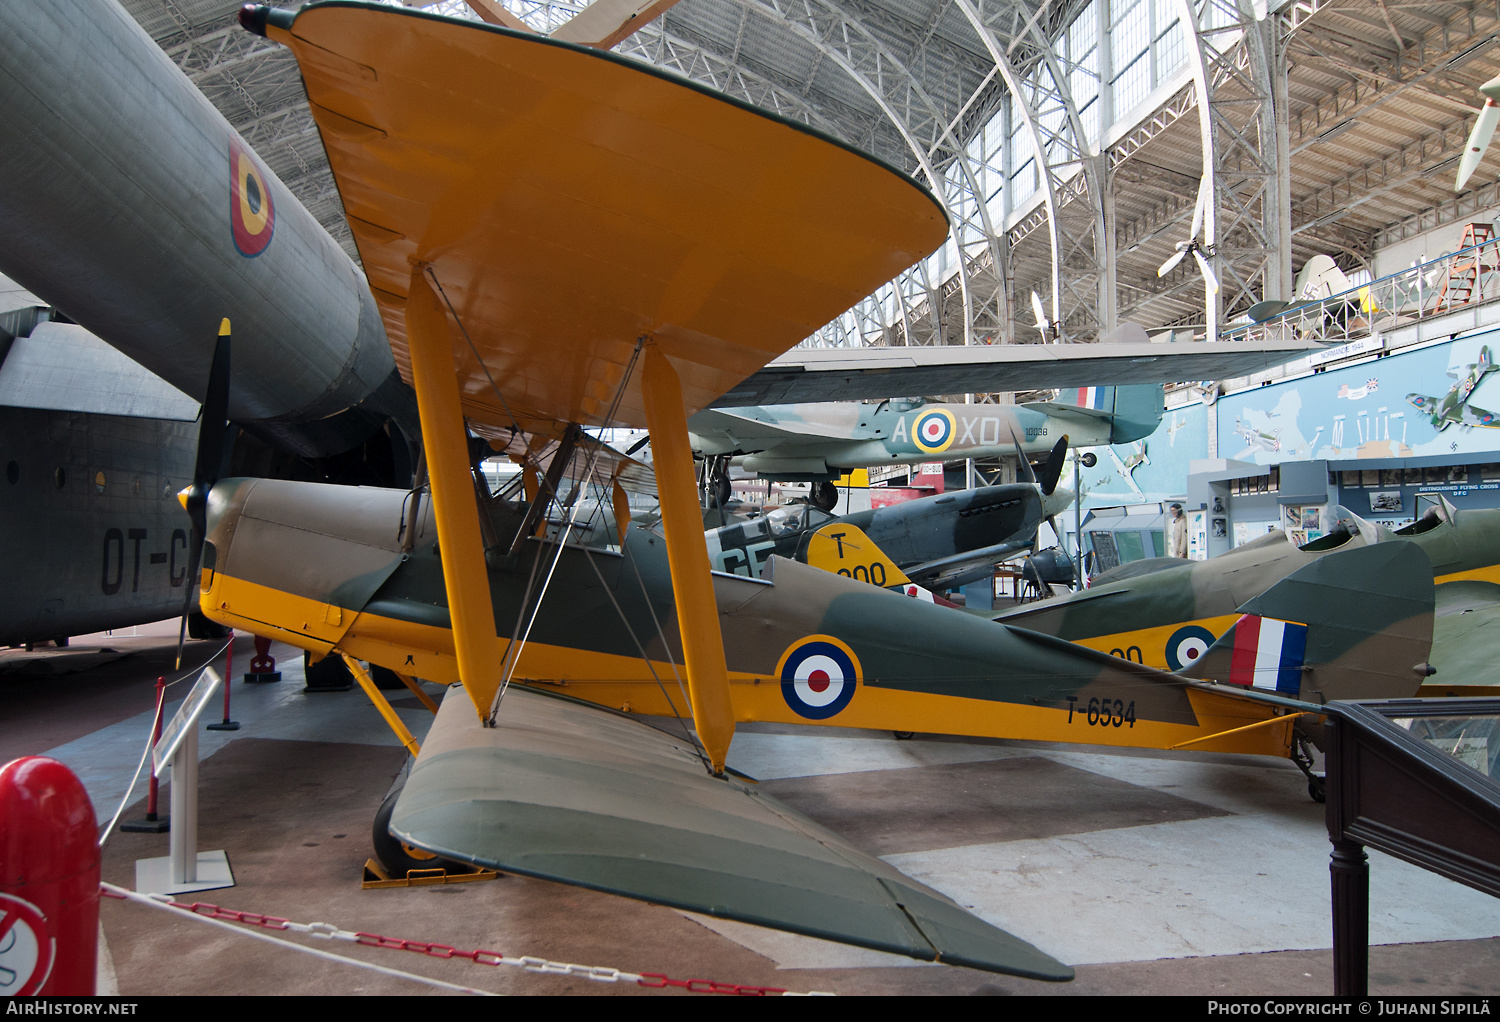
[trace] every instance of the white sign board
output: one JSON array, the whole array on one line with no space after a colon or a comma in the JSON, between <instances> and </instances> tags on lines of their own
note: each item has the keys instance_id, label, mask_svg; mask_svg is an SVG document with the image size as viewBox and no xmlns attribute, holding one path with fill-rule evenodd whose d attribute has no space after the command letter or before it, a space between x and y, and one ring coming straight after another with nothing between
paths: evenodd
<instances>
[{"instance_id":1,"label":"white sign board","mask_svg":"<svg viewBox=\"0 0 1500 1022\"><path fill-rule=\"evenodd\" d=\"M153 749L153 766L159 777L191 726L196 726L196 720L217 690L222 681L215 671L207 667L165 729Z\"/></svg>"}]
</instances>

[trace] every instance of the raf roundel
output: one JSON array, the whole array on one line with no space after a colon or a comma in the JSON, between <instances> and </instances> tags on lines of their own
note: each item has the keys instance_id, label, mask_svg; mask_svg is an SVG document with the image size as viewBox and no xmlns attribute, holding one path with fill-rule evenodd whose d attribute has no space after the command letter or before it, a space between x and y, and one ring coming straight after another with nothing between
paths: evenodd
<instances>
[{"instance_id":1,"label":"raf roundel","mask_svg":"<svg viewBox=\"0 0 1500 1022\"><path fill-rule=\"evenodd\" d=\"M1206 652L1217 638L1208 629L1194 625L1188 625L1179 629L1171 635L1166 646L1166 659L1171 671L1180 671L1196 663Z\"/></svg>"},{"instance_id":2,"label":"raf roundel","mask_svg":"<svg viewBox=\"0 0 1500 1022\"><path fill-rule=\"evenodd\" d=\"M275 213L265 174L245 147L232 138L229 147L231 179L230 197L232 234L235 246L242 256L257 257L268 247L274 233Z\"/></svg>"},{"instance_id":3,"label":"raf roundel","mask_svg":"<svg viewBox=\"0 0 1500 1022\"><path fill-rule=\"evenodd\" d=\"M789 707L801 717L816 720L826 720L836 715L849 705L855 693L860 675L859 662L850 648L838 639L825 635L812 635L794 643L781 657L777 670L783 696Z\"/></svg>"},{"instance_id":4,"label":"raf roundel","mask_svg":"<svg viewBox=\"0 0 1500 1022\"><path fill-rule=\"evenodd\" d=\"M914 422L912 432L912 441L922 451L929 454L942 452L952 444L955 434L955 422L952 414L942 409L935 409L922 413Z\"/></svg>"}]
</instances>

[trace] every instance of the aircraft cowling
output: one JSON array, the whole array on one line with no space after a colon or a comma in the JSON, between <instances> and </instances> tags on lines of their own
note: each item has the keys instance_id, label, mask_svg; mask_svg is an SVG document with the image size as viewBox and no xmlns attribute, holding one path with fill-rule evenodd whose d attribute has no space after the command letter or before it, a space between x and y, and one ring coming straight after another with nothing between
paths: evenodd
<instances>
[{"instance_id":1,"label":"aircraft cowling","mask_svg":"<svg viewBox=\"0 0 1500 1022\"><path fill-rule=\"evenodd\" d=\"M118 3L60 0L45 4L7 4L0 8L0 103L7 112L0 154L0 270L187 394L203 393L217 323L227 316L234 327L237 369L231 388L230 418L278 435L290 424L324 420L363 403L377 415L396 411L395 366L376 307L357 266ZM347 449L373 427L375 417L346 424L328 423L297 446L305 454ZM247 240L232 187L236 165L245 173L261 235Z\"/></svg>"}]
</instances>

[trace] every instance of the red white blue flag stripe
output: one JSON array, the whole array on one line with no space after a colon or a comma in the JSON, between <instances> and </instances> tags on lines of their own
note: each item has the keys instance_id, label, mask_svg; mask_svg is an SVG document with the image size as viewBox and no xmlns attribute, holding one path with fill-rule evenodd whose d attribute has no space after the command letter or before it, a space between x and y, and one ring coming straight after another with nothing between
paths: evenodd
<instances>
[{"instance_id":1,"label":"red white blue flag stripe","mask_svg":"<svg viewBox=\"0 0 1500 1022\"><path fill-rule=\"evenodd\" d=\"M1078 407L1101 410L1108 410L1114 387L1085 387L1078 389L1076 403Z\"/></svg>"},{"instance_id":2,"label":"red white blue flag stripe","mask_svg":"<svg viewBox=\"0 0 1500 1022\"><path fill-rule=\"evenodd\" d=\"M1230 677L1232 683L1285 693L1295 696L1300 692L1302 667L1305 657L1307 625L1252 615L1244 615L1236 622Z\"/></svg>"}]
</instances>

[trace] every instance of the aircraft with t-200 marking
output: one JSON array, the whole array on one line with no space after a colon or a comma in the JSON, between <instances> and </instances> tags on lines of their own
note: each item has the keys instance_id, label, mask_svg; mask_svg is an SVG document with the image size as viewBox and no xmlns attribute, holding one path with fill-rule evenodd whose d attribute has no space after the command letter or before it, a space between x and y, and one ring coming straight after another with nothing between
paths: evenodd
<instances>
[{"instance_id":1,"label":"aircraft with t-200 marking","mask_svg":"<svg viewBox=\"0 0 1500 1022\"><path fill-rule=\"evenodd\" d=\"M794 562L774 558L769 580L710 571L686 418L944 239L949 225L933 197L906 176L826 137L610 54L393 7L337 2L286 12L249 8L241 20L296 55L388 334L417 391L432 496L271 480L197 478L194 500L206 498L201 599L214 618L323 652L453 683L404 786L386 809L390 835L433 854L917 957L1043 979L1070 979L1072 970L736 780L725 769L736 720L769 720L1253 751L1284 755L1297 728L1316 728L1318 706L1163 674L1054 639L916 601ZM576 439L580 425L649 427L662 508L661 529L627 527L612 552L537 537L549 491L521 506L475 486L466 427L503 438L516 431ZM1387 665L1424 653L1421 587L1431 590L1430 567L1412 547L1350 553L1305 621L1307 664L1328 691L1410 689ZM683 714L670 678L681 664L695 732L671 738L617 712ZM1321 616L1376 575L1403 597L1368 600L1355 627ZM508 189L471 177L496 138L506 141ZM1244 631L1288 631L1270 593L1245 618ZM563 303L533 299L568 292L585 275L596 284ZM554 200L536 205L526 182L546 179ZM586 249L556 241L588 234Z\"/></svg>"}]
</instances>

